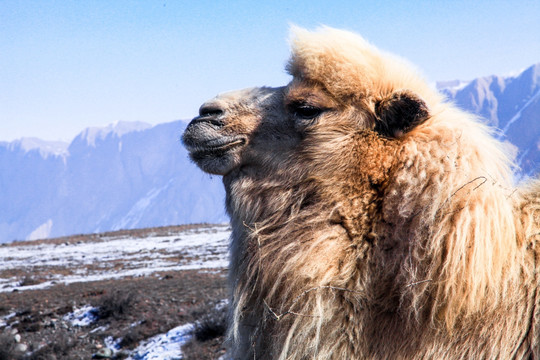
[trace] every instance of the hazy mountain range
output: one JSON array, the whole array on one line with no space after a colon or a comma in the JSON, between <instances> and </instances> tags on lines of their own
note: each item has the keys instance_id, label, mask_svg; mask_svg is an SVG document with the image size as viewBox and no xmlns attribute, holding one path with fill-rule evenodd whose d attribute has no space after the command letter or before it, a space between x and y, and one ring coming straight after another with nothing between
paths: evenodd
<instances>
[{"instance_id":1,"label":"hazy mountain range","mask_svg":"<svg viewBox=\"0 0 540 360\"><path fill-rule=\"evenodd\" d=\"M528 68L517 75L512 77L491 76L478 78L469 82L462 82L458 81L442 83L438 83L439 89L459 106L464 109L480 115L489 124L499 129L499 138L509 142L516 146L518 151L516 161L520 168L520 173L525 176L532 176L540 171L540 63Z\"/></svg>"},{"instance_id":2,"label":"hazy mountain range","mask_svg":"<svg viewBox=\"0 0 540 360\"><path fill-rule=\"evenodd\" d=\"M155 126L142 123L120 122L104 128L90 128L83 131L70 144L27 138L11 142L0 142L0 242L122 229L202 222L218 223L228 221L224 208L224 193L220 177L212 177L203 173L191 163L179 140L187 121L176 121ZM490 124L500 129L499 136L517 146L517 163L523 175L532 175L540 170L540 63L513 77L488 76L467 82L458 81L438 83L438 87L449 99L465 109L481 115Z\"/></svg>"},{"instance_id":3,"label":"hazy mountain range","mask_svg":"<svg viewBox=\"0 0 540 360\"><path fill-rule=\"evenodd\" d=\"M221 179L203 173L191 163L179 139L187 123L182 120L153 126L141 123L118 123L105 128L90 128L85 130L69 144L45 142L37 139L24 139L0 144L0 242L112 230L119 229L202 222L218 223L227 221L223 205L224 193Z\"/></svg>"}]
</instances>

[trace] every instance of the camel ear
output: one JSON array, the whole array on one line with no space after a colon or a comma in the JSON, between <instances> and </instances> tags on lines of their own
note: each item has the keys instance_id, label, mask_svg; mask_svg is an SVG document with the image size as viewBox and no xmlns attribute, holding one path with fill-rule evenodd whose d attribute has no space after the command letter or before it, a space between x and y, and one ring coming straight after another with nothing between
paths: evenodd
<instances>
[{"instance_id":1,"label":"camel ear","mask_svg":"<svg viewBox=\"0 0 540 360\"><path fill-rule=\"evenodd\" d=\"M430 116L428 107L424 101L419 96L412 92L407 90L400 90L393 93L388 97L376 103L375 108L376 118L375 131L386 137L393 138L397 138L411 130L418 125L426 120Z\"/></svg>"}]
</instances>

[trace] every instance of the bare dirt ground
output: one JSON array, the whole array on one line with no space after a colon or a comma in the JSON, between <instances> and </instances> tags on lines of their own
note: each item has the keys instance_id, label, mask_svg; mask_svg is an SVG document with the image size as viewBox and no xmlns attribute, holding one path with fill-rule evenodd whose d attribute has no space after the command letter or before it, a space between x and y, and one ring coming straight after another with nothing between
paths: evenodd
<instances>
[{"instance_id":1,"label":"bare dirt ground","mask_svg":"<svg viewBox=\"0 0 540 360\"><path fill-rule=\"evenodd\" d=\"M21 291L16 289L0 293L0 329L0 359L81 359L102 358L123 359L133 355L133 351L142 341L184 324L196 324L191 340L182 347L183 359L217 359L224 354L223 341L225 311L216 305L227 297L225 268L157 272L147 275L88 282L59 283L43 289ZM30 242L24 245L41 244L48 242L58 243L95 241L119 235L118 232L98 235L78 236ZM86 306L92 308L93 321L86 325L76 325L65 316ZM187 228L168 228L132 230L127 236L143 238L149 234L180 232ZM21 283L39 281L23 267L9 270L9 275L21 278ZM112 355L105 351L112 341L117 345ZM62 272L61 266L49 271ZM74 269L65 269L71 273Z\"/></svg>"}]
</instances>

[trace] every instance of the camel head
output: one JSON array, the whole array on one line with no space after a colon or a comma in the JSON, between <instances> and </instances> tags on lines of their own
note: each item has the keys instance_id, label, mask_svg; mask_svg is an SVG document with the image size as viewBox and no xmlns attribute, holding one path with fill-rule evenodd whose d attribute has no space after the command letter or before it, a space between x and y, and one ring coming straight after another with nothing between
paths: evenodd
<instances>
[{"instance_id":1,"label":"camel head","mask_svg":"<svg viewBox=\"0 0 540 360\"><path fill-rule=\"evenodd\" d=\"M236 169L260 162L260 157L272 157L277 158L299 141L290 123L282 120L285 115L279 105L283 96L283 88L262 88L251 88L222 94L213 99L206 102L200 107L199 115L193 119L186 129L182 140L189 152L192 160L203 170L212 174L225 175Z\"/></svg>"},{"instance_id":2,"label":"camel head","mask_svg":"<svg viewBox=\"0 0 540 360\"><path fill-rule=\"evenodd\" d=\"M183 136L183 142L190 154L191 159L203 170L211 174L226 175L236 170L262 166L267 169L276 168L292 157L312 137L323 137L315 140L321 145L317 151L322 152L325 146L319 142L332 143L332 138L363 131L385 139L399 139L430 116L425 99L433 96L420 79L401 61L384 56L358 36L327 28L325 34L341 41L325 41L324 36L297 29L288 70L293 77L292 81L284 87L272 88L265 87L253 88L222 94L202 105L198 116L191 121ZM404 85L412 80L419 85L413 90ZM327 151L335 153L337 149L330 147ZM335 58L335 53L346 54Z\"/></svg>"}]
</instances>

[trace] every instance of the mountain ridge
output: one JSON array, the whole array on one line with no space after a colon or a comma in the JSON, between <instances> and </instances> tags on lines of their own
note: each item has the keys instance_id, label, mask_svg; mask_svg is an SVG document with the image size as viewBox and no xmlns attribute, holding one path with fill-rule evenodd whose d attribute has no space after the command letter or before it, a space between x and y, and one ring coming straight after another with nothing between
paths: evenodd
<instances>
[{"instance_id":1,"label":"mountain ridge","mask_svg":"<svg viewBox=\"0 0 540 360\"><path fill-rule=\"evenodd\" d=\"M18 145L20 141L0 143L0 168L5 169L0 174L0 202L5 205L0 209L0 242L83 233L89 233L126 228L137 228L201 222L218 223L228 221L223 208L224 192L220 179L202 173L190 160L179 140L187 121L178 120L153 126L135 126L135 130L119 132L111 126L92 132L84 131L74 138L63 154L43 156L40 148L25 148Z\"/></svg>"},{"instance_id":2,"label":"mountain ridge","mask_svg":"<svg viewBox=\"0 0 540 360\"><path fill-rule=\"evenodd\" d=\"M479 116L489 125L498 129L497 135L501 140L509 142L517 148L516 162L520 169L519 176L530 177L538 173L540 169L540 62L527 68L517 75L505 77L493 75L478 78L468 82L445 82L448 86L438 86L439 90L450 100L454 102L463 109Z\"/></svg>"}]
</instances>

